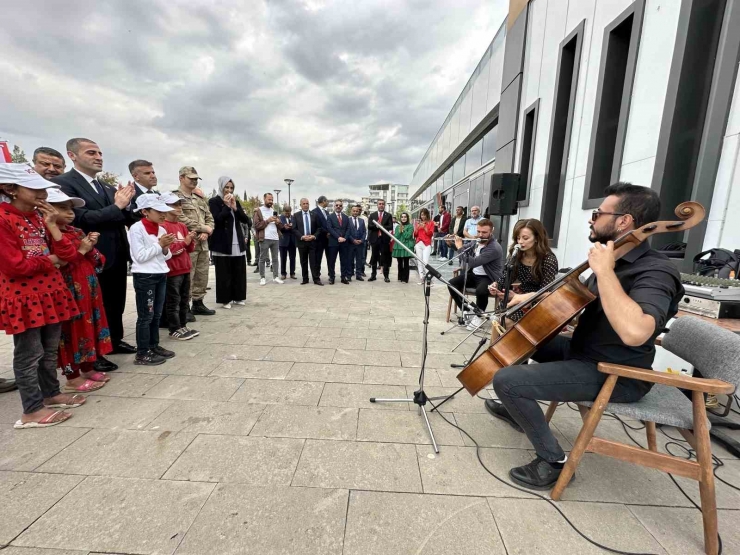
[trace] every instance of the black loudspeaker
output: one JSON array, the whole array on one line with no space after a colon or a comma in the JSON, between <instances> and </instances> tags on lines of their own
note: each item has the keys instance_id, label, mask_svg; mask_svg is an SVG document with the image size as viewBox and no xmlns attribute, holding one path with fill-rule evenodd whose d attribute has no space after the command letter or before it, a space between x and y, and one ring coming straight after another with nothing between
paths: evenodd
<instances>
[{"instance_id":1,"label":"black loudspeaker","mask_svg":"<svg viewBox=\"0 0 740 555\"><path fill-rule=\"evenodd\" d=\"M516 173L504 173L500 174L493 174L491 178L491 195L489 207L489 214L500 216L516 214L518 206L517 203L518 190L520 181L520 174Z\"/></svg>"}]
</instances>

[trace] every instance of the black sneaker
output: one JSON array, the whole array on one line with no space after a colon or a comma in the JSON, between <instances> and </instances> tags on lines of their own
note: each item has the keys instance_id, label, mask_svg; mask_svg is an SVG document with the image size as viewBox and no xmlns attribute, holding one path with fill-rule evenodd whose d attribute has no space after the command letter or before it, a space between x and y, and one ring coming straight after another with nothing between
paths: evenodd
<instances>
[{"instance_id":1,"label":"black sneaker","mask_svg":"<svg viewBox=\"0 0 740 555\"><path fill-rule=\"evenodd\" d=\"M538 456L533 461L523 466L512 468L509 472L511 479L519 485L529 489L544 490L549 490L554 486L560 476L563 468L563 464L555 463L555 466ZM574 474L571 480L575 480L575 474Z\"/></svg>"},{"instance_id":2,"label":"black sneaker","mask_svg":"<svg viewBox=\"0 0 740 555\"><path fill-rule=\"evenodd\" d=\"M190 338L193 338L199 336L199 331L192 329L190 329L187 325L183 327L190 336Z\"/></svg>"},{"instance_id":3,"label":"black sneaker","mask_svg":"<svg viewBox=\"0 0 740 555\"><path fill-rule=\"evenodd\" d=\"M163 364L166 360L165 358L156 354L151 350L144 354L137 354L134 360L134 365L139 365L154 366Z\"/></svg>"},{"instance_id":4,"label":"black sneaker","mask_svg":"<svg viewBox=\"0 0 740 555\"><path fill-rule=\"evenodd\" d=\"M512 417L506 408L499 402L492 399L487 399L484 403L486 410L493 416L505 422L517 431L521 433L524 433L522 428L519 425Z\"/></svg>"},{"instance_id":5,"label":"black sneaker","mask_svg":"<svg viewBox=\"0 0 740 555\"><path fill-rule=\"evenodd\" d=\"M158 346L153 347L149 350L155 354L166 359L169 359L175 357L175 352L169 350L162 347L158 345Z\"/></svg>"},{"instance_id":6,"label":"black sneaker","mask_svg":"<svg viewBox=\"0 0 740 555\"><path fill-rule=\"evenodd\" d=\"M215 310L207 308L204 304L202 300L194 300L192 304L192 308L191 310L194 315L207 315L211 316L216 314Z\"/></svg>"},{"instance_id":7,"label":"black sneaker","mask_svg":"<svg viewBox=\"0 0 740 555\"><path fill-rule=\"evenodd\" d=\"M169 333L169 337L176 340L185 341L193 337L188 332L185 328L180 328Z\"/></svg>"}]
</instances>

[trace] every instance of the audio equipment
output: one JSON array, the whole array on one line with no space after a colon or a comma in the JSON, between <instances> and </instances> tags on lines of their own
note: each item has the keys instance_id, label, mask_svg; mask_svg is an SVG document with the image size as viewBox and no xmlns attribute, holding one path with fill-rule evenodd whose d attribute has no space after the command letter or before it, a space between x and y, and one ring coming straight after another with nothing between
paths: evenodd
<instances>
[{"instance_id":1,"label":"audio equipment","mask_svg":"<svg viewBox=\"0 0 740 555\"><path fill-rule=\"evenodd\" d=\"M518 190L520 182L520 174L514 173L503 173L499 174L493 174L491 178L491 188L489 208L489 214L502 216L516 214L518 206L517 201Z\"/></svg>"}]
</instances>

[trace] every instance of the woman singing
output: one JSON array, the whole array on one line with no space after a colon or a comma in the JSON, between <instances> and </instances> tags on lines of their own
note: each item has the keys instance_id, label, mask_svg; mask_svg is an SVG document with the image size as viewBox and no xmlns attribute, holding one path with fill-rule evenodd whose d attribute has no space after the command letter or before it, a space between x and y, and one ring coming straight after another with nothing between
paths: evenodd
<instances>
[{"instance_id":1,"label":"woman singing","mask_svg":"<svg viewBox=\"0 0 740 555\"><path fill-rule=\"evenodd\" d=\"M549 238L545 229L541 222L536 219L522 219L515 224L512 235L513 242L509 249L509 257L514 252L514 245L518 244L520 249L513 262L511 283L519 283L518 288L509 294L508 306L514 306L529 299L539 290L554 281L558 271L558 262L549 245ZM498 284L494 283L489 286L489 291L502 299L504 293L496 288ZM513 321L518 321L523 315L523 311L517 311L509 317Z\"/></svg>"},{"instance_id":2,"label":"woman singing","mask_svg":"<svg viewBox=\"0 0 740 555\"><path fill-rule=\"evenodd\" d=\"M425 266L428 262L432 247L432 242L434 235L434 223L430 218L430 214L427 208L422 208L419 213L420 219L414 231L414 237L416 241L414 249L417 257L423 260ZM424 268L421 264L417 264L417 268L419 275L419 285L423 284L426 272Z\"/></svg>"}]
</instances>

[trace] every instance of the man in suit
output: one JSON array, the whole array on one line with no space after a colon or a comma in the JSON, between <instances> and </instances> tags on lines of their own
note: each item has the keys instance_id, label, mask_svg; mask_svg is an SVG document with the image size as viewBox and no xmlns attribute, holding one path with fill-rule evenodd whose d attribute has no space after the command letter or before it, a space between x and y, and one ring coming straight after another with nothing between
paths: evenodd
<instances>
[{"instance_id":1,"label":"man in suit","mask_svg":"<svg viewBox=\"0 0 740 555\"><path fill-rule=\"evenodd\" d=\"M448 229L449 235L457 237L464 237L464 230L467 219L464 213L464 210L462 206L457 206L455 217L451 220L449 230ZM448 248L448 255L449 260L448 265L452 265L457 250L453 239L449 239L445 241Z\"/></svg>"},{"instance_id":2,"label":"man in suit","mask_svg":"<svg viewBox=\"0 0 740 555\"><path fill-rule=\"evenodd\" d=\"M278 218L283 225L282 234L279 241L280 267L282 271L281 279L285 280L287 278L286 265L288 256L290 261L290 279L297 279L295 274L296 250L296 238L293 232L294 223L294 219L292 215L290 206L284 205L283 214Z\"/></svg>"},{"instance_id":3,"label":"man in suit","mask_svg":"<svg viewBox=\"0 0 740 555\"><path fill-rule=\"evenodd\" d=\"M340 199L334 202L334 212L328 217L328 226L329 240L327 250L327 260L329 279L329 284L334 284L335 280L335 266L337 255L339 255L340 261L340 269L341 283L348 284L351 277L351 272L349 268L349 243L347 238L349 234L349 217L342 213L343 209L343 203Z\"/></svg>"},{"instance_id":4,"label":"man in suit","mask_svg":"<svg viewBox=\"0 0 740 555\"><path fill-rule=\"evenodd\" d=\"M350 271L350 277L353 273L358 281L364 281L363 274L364 272L367 230L364 219L360 217L361 208L359 204L352 207L352 214L350 220L350 253L349 257Z\"/></svg>"},{"instance_id":5,"label":"man in suit","mask_svg":"<svg viewBox=\"0 0 740 555\"><path fill-rule=\"evenodd\" d=\"M329 214L326 208L328 204L327 198L322 195L316 200L317 206L312 210L316 216L317 224L321 228L316 230L315 255L317 266L319 270L319 277L323 257L326 252L328 264L328 253L327 249L328 245L328 220Z\"/></svg>"},{"instance_id":6,"label":"man in suit","mask_svg":"<svg viewBox=\"0 0 740 555\"><path fill-rule=\"evenodd\" d=\"M113 347L113 354L136 354L136 348L122 340L124 334L122 318L125 307L127 283L127 264L130 258L126 227L131 222L127 208L135 195L133 183L117 189L95 178L102 171L103 163L102 152L96 143L91 140L82 138L73 138L68 141L66 146L68 156L74 164L73 169L53 179L67 195L83 199L86 203L84 207L74 209L76 215L74 225L82 229L85 233L96 232L100 234L96 247L106 258L103 271L98 276ZM105 364L96 366L101 370Z\"/></svg>"},{"instance_id":7,"label":"man in suit","mask_svg":"<svg viewBox=\"0 0 740 555\"><path fill-rule=\"evenodd\" d=\"M378 226L384 227L390 234L393 230L393 219L391 214L385 211L385 200L379 200L377 204L378 210L369 216L368 232L369 242L372 249L371 264L372 268L371 277L367 280L371 282L376 280L377 266L381 265L385 283L390 282L389 273L391 263L390 238L382 232L378 230Z\"/></svg>"},{"instance_id":8,"label":"man in suit","mask_svg":"<svg viewBox=\"0 0 740 555\"><path fill-rule=\"evenodd\" d=\"M34 170L46 180L50 180L63 174L65 169L66 163L62 154L53 148L47 147L39 147L34 152L32 159Z\"/></svg>"},{"instance_id":9,"label":"man in suit","mask_svg":"<svg viewBox=\"0 0 740 555\"><path fill-rule=\"evenodd\" d=\"M133 210L136 206L137 199L143 194L160 194L155 188L157 184L157 177L152 163L142 159L131 161L128 167L130 173L134 180L134 189L135 193L130 206L131 218L135 221L140 220L143 216L140 211L135 213Z\"/></svg>"},{"instance_id":10,"label":"man in suit","mask_svg":"<svg viewBox=\"0 0 740 555\"><path fill-rule=\"evenodd\" d=\"M321 228L317 220L318 216L313 212L309 210L310 205L308 198L302 198L300 201L301 210L295 215L294 220L293 234L296 238L297 248L299 255L302 273L302 280L301 284L308 284L309 266L313 281L317 285L324 286L320 279L318 264L315 257L316 248L316 234Z\"/></svg>"}]
</instances>

